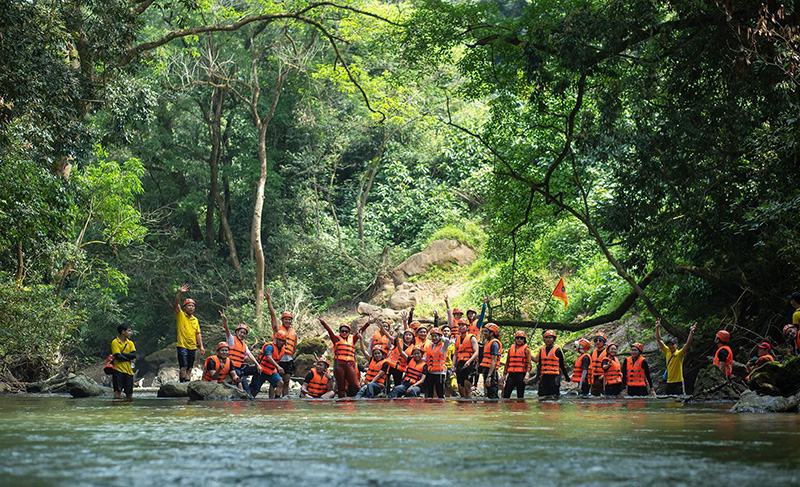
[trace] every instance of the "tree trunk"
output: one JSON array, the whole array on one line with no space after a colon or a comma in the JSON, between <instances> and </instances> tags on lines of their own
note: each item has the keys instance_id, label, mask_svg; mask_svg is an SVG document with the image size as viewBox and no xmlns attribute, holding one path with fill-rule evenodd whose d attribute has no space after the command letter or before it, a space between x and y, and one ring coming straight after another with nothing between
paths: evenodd
<instances>
[{"instance_id":1,"label":"tree trunk","mask_svg":"<svg viewBox=\"0 0 800 487\"><path fill-rule=\"evenodd\" d=\"M251 226L251 240L252 248L256 264L255 275L255 313L256 323L260 329L262 323L265 279L265 269L264 256L262 244L262 237L261 226L264 198L264 191L267 173L266 134L267 123L260 123L258 126L258 155L260 167L260 173L256 184L256 188L254 208Z\"/></svg>"}]
</instances>

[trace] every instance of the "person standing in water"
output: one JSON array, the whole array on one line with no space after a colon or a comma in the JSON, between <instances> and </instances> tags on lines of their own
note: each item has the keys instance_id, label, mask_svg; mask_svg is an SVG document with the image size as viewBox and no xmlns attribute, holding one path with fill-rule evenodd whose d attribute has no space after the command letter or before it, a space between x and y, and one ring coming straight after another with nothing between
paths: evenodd
<instances>
[{"instance_id":1,"label":"person standing in water","mask_svg":"<svg viewBox=\"0 0 800 487\"><path fill-rule=\"evenodd\" d=\"M511 397L512 391L516 390L517 394L517 398L524 398L525 387L529 378L529 374L531 367L531 354L529 346L526 343L527 337L524 331L520 330L515 333L515 341L510 347L508 352L506 365L504 371L504 379L503 398L507 399Z\"/></svg>"},{"instance_id":2,"label":"person standing in water","mask_svg":"<svg viewBox=\"0 0 800 487\"><path fill-rule=\"evenodd\" d=\"M647 361L642 354L643 350L643 345L638 342L631 344L630 356L622 362L622 374L623 384L627 387L627 396L646 396L648 393L648 385L653 396L656 395L651 381L649 365Z\"/></svg>"},{"instance_id":3,"label":"person standing in water","mask_svg":"<svg viewBox=\"0 0 800 487\"><path fill-rule=\"evenodd\" d=\"M678 350L677 340L673 337L669 338L665 344L662 340L660 331L661 319L658 319L655 324L655 334L656 340L662 352L666 356L667 368L667 381L665 391L665 395L683 395L685 391L683 373L683 363L686 354L692 341L693 334L697 327L697 323L693 323L690 327L688 338L684 347Z\"/></svg>"},{"instance_id":4,"label":"person standing in water","mask_svg":"<svg viewBox=\"0 0 800 487\"><path fill-rule=\"evenodd\" d=\"M425 397L430 398L435 397L440 398L444 398L445 381L447 376L447 371L445 363L447 350L450 344L449 339L443 339L441 330L438 328L433 328L430 333L430 340L425 347L424 352L427 363L427 372L425 386Z\"/></svg>"},{"instance_id":5,"label":"person standing in water","mask_svg":"<svg viewBox=\"0 0 800 487\"><path fill-rule=\"evenodd\" d=\"M118 336L111 343L111 352L113 356L113 363L112 382L114 394L114 398L119 399L124 391L127 399L132 399L133 393L133 381L134 375L132 363L137 357L135 346L130 337L132 332L130 324L123 323L117 326Z\"/></svg>"},{"instance_id":6,"label":"person standing in water","mask_svg":"<svg viewBox=\"0 0 800 487\"><path fill-rule=\"evenodd\" d=\"M571 378L571 382L578 384L578 391L579 395L588 395L590 392L590 376L591 358L588 352L591 347L591 342L583 338L574 343L579 356L576 360L572 377Z\"/></svg>"},{"instance_id":7,"label":"person standing in water","mask_svg":"<svg viewBox=\"0 0 800 487\"><path fill-rule=\"evenodd\" d=\"M468 399L471 398L472 386L472 382L475 375L476 365L478 361L478 351L479 347L477 337L468 332L468 323L465 321L459 321L459 333L455 344L456 378L460 397Z\"/></svg>"},{"instance_id":8,"label":"person standing in water","mask_svg":"<svg viewBox=\"0 0 800 487\"><path fill-rule=\"evenodd\" d=\"M560 347L555 345L556 333L552 330L548 330L543 333L543 338L545 345L540 349L537 364L537 374L539 378L539 383L538 396L553 396L558 397L560 394L560 385L559 376L562 372L568 381L570 379L570 375L566 367L564 354Z\"/></svg>"},{"instance_id":9,"label":"person standing in water","mask_svg":"<svg viewBox=\"0 0 800 487\"><path fill-rule=\"evenodd\" d=\"M733 352L728 344L730 340L730 333L725 330L719 330L715 336L715 343L717 350L714 357L713 364L716 367L723 373L725 377L729 379L732 375L733 365Z\"/></svg>"},{"instance_id":10,"label":"person standing in water","mask_svg":"<svg viewBox=\"0 0 800 487\"><path fill-rule=\"evenodd\" d=\"M482 327L485 342L483 349L483 357L479 365L478 372L484 377L484 383L485 397L491 399L498 399L498 369L502 352L502 345L498 339L499 333L499 329L497 325L493 323L489 323Z\"/></svg>"},{"instance_id":11,"label":"person standing in water","mask_svg":"<svg viewBox=\"0 0 800 487\"><path fill-rule=\"evenodd\" d=\"M623 387L623 382L622 378L621 365L617 356L618 347L614 342L607 344L605 357L602 359L601 366L603 374L604 395L611 396L617 396L621 394Z\"/></svg>"},{"instance_id":12,"label":"person standing in water","mask_svg":"<svg viewBox=\"0 0 800 487\"><path fill-rule=\"evenodd\" d=\"M597 332L594 337L593 340L595 348L590 355L591 363L590 374L589 378L591 395L598 396L602 395L604 390L603 377L602 361L605 357L606 353L606 347L607 337L605 333L601 332Z\"/></svg>"},{"instance_id":13,"label":"person standing in water","mask_svg":"<svg viewBox=\"0 0 800 487\"><path fill-rule=\"evenodd\" d=\"M199 349L201 356L205 354L205 350L203 346L201 332L198 319L194 315L196 308L196 304L194 300L190 298L185 299L181 305L181 296L190 289L190 284L183 284L180 288L174 300L173 307L176 315L177 333L177 354L179 369L179 382L187 382L191 380L191 373L195 360L196 350Z\"/></svg>"}]
</instances>

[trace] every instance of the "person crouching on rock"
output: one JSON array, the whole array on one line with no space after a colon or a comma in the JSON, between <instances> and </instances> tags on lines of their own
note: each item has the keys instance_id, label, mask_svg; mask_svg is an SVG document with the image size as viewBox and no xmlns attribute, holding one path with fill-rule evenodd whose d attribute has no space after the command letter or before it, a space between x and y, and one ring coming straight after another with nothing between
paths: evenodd
<instances>
[{"instance_id":1,"label":"person crouching on rock","mask_svg":"<svg viewBox=\"0 0 800 487\"><path fill-rule=\"evenodd\" d=\"M350 397L354 396L358 391L360 383L360 379L355 360L355 344L363 331L371 324L368 320L357 333L351 335L351 329L350 325L346 323L342 323L339 328L339 335L336 335L327 323L319 317L320 324L326 329L333 344L334 356L334 375L336 382L337 394L339 398Z\"/></svg>"},{"instance_id":2,"label":"person crouching on rock","mask_svg":"<svg viewBox=\"0 0 800 487\"><path fill-rule=\"evenodd\" d=\"M220 383L224 382L226 378L230 379L231 383L242 389L242 381L235 372L232 365L232 362L229 357L230 349L229 345L225 342L218 342L216 350L216 355L207 358L204 364L204 368L202 380L208 382L216 382Z\"/></svg>"},{"instance_id":3,"label":"person crouching on rock","mask_svg":"<svg viewBox=\"0 0 800 487\"><path fill-rule=\"evenodd\" d=\"M389 373L390 366L385 357L384 349L380 346L374 346L372 350L372 356L368 365L365 377L365 383L360 389L355 397L360 398L373 398L384 392Z\"/></svg>"},{"instance_id":4,"label":"person crouching on rock","mask_svg":"<svg viewBox=\"0 0 800 487\"><path fill-rule=\"evenodd\" d=\"M621 365L617 357L618 346L614 343L609 343L606 348L606 354L601 363L601 367L603 371L604 394L608 396L617 396L621 394L623 387Z\"/></svg>"},{"instance_id":5,"label":"person crouching on rock","mask_svg":"<svg viewBox=\"0 0 800 487\"><path fill-rule=\"evenodd\" d=\"M412 356L407 365L405 374L401 383L392 390L388 397L390 398L405 397L420 397L421 388L425 381L427 373L427 365L423 357L423 351L420 347L415 347L412 352Z\"/></svg>"},{"instance_id":6,"label":"person crouching on rock","mask_svg":"<svg viewBox=\"0 0 800 487\"><path fill-rule=\"evenodd\" d=\"M274 341L267 343L262 347L258 362L260 373L253 376L253 382L251 385L251 392L254 397L259 393L262 385L265 381L269 381L270 385L269 392L269 399L279 397L283 390L283 378L284 370L278 363L286 344L287 336L285 330L281 329L273 334Z\"/></svg>"},{"instance_id":7,"label":"person crouching on rock","mask_svg":"<svg viewBox=\"0 0 800 487\"><path fill-rule=\"evenodd\" d=\"M324 358L319 358L315 367L310 371L301 387L301 398L328 399L333 398L335 394L333 387L333 376L327 370L329 366L329 362Z\"/></svg>"},{"instance_id":8,"label":"person crouching on rock","mask_svg":"<svg viewBox=\"0 0 800 487\"><path fill-rule=\"evenodd\" d=\"M748 375L745 380L750 380L750 374L752 371L769 362L775 361L775 358L771 354L771 348L770 344L766 342L763 342L757 346L757 357L752 358L746 365Z\"/></svg>"},{"instance_id":9,"label":"person crouching on rock","mask_svg":"<svg viewBox=\"0 0 800 487\"><path fill-rule=\"evenodd\" d=\"M244 391L252 396L248 382L245 377L257 375L259 373L259 369L258 365L248 365L244 362L247 357L254 364L259 363L251 352L245 340L249 333L249 327L242 323L238 324L232 334L229 328L227 317L222 309L219 313L222 320L224 329L226 334L226 338L230 351L229 357L231 361L232 369L241 380Z\"/></svg>"}]
</instances>

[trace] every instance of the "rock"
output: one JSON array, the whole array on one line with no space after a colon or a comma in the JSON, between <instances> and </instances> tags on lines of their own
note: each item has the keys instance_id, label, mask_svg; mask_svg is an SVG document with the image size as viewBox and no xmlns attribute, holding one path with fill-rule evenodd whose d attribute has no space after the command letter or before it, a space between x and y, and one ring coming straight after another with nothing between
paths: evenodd
<instances>
[{"instance_id":1,"label":"rock","mask_svg":"<svg viewBox=\"0 0 800 487\"><path fill-rule=\"evenodd\" d=\"M138 375L143 376L149 374L157 374L160 369L164 367L178 367L176 351L177 343L175 342L166 347L137 360ZM204 360L197 351L196 362Z\"/></svg>"},{"instance_id":2,"label":"rock","mask_svg":"<svg viewBox=\"0 0 800 487\"><path fill-rule=\"evenodd\" d=\"M31 393L46 393L51 392L55 393L62 392L67 392L66 384L69 379L75 377L75 374L70 374L65 377L58 376L42 381L30 383L26 386L26 392Z\"/></svg>"},{"instance_id":3,"label":"rock","mask_svg":"<svg viewBox=\"0 0 800 487\"><path fill-rule=\"evenodd\" d=\"M154 387L160 387L165 384L179 381L179 368L176 366L165 366L160 368L155 376L152 380L151 385Z\"/></svg>"},{"instance_id":4,"label":"rock","mask_svg":"<svg viewBox=\"0 0 800 487\"><path fill-rule=\"evenodd\" d=\"M98 384L92 379L87 376L82 374L69 378L66 384L66 389L72 396L77 398L98 396L107 395L113 395L113 391L111 388L102 386Z\"/></svg>"},{"instance_id":5,"label":"rock","mask_svg":"<svg viewBox=\"0 0 800 487\"><path fill-rule=\"evenodd\" d=\"M695 397L706 399L739 399L740 394L745 388L738 378L734 376L730 380L726 378L718 368L712 365L710 365L705 368L700 370L694 385Z\"/></svg>"},{"instance_id":6,"label":"rock","mask_svg":"<svg viewBox=\"0 0 800 487\"><path fill-rule=\"evenodd\" d=\"M328 350L328 344L320 338L316 337L310 337L299 341L294 352L297 357L304 355L315 355L318 357L323 355Z\"/></svg>"},{"instance_id":7,"label":"rock","mask_svg":"<svg viewBox=\"0 0 800 487\"><path fill-rule=\"evenodd\" d=\"M400 310L409 308L416 305L418 302L417 293L417 289L403 289L394 293L389 300L388 306L393 310Z\"/></svg>"},{"instance_id":8,"label":"rock","mask_svg":"<svg viewBox=\"0 0 800 487\"><path fill-rule=\"evenodd\" d=\"M249 399L247 393L240 389L229 384L215 382L195 381L187 382L188 386L188 395L190 399L195 400L245 400Z\"/></svg>"},{"instance_id":9,"label":"rock","mask_svg":"<svg viewBox=\"0 0 800 487\"><path fill-rule=\"evenodd\" d=\"M749 389L758 393L776 396L790 396L800 392L800 357L792 357L786 363L770 362L765 364L752 372L748 384Z\"/></svg>"},{"instance_id":10,"label":"rock","mask_svg":"<svg viewBox=\"0 0 800 487\"><path fill-rule=\"evenodd\" d=\"M412 276L424 274L433 266L446 268L452 265L462 266L472 263L476 258L476 251L456 240L448 239L441 239L433 242L424 250L411 256L393 270L392 276L395 286L403 284Z\"/></svg>"},{"instance_id":11,"label":"rock","mask_svg":"<svg viewBox=\"0 0 800 487\"><path fill-rule=\"evenodd\" d=\"M296 355L295 360L296 372L294 373L294 377L303 378L307 375L316 364L317 358L322 355L322 353L314 355L312 354L308 354ZM327 345L325 348L327 349Z\"/></svg>"},{"instance_id":12,"label":"rock","mask_svg":"<svg viewBox=\"0 0 800 487\"><path fill-rule=\"evenodd\" d=\"M189 397L188 388L189 382L180 382L175 381L171 382L166 382L161 385L158 390L157 395L159 397Z\"/></svg>"},{"instance_id":13,"label":"rock","mask_svg":"<svg viewBox=\"0 0 800 487\"><path fill-rule=\"evenodd\" d=\"M800 394L789 397L762 395L750 390L743 392L738 402L731 408L730 412L737 413L755 413L778 412L796 412L798 408L798 403L800 400Z\"/></svg>"},{"instance_id":14,"label":"rock","mask_svg":"<svg viewBox=\"0 0 800 487\"><path fill-rule=\"evenodd\" d=\"M361 315L373 315L378 314L382 309L378 306L374 305L364 302L359 302L357 309L357 312Z\"/></svg>"}]
</instances>

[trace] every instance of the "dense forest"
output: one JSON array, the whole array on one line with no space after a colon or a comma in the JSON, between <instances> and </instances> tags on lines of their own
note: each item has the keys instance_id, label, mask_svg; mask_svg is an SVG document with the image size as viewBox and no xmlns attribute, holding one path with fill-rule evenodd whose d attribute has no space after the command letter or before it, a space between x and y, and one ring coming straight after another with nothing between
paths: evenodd
<instances>
[{"instance_id":1,"label":"dense forest","mask_svg":"<svg viewBox=\"0 0 800 487\"><path fill-rule=\"evenodd\" d=\"M172 301L180 283L190 282L202 322L215 323L222 307L232 320L252 323L256 336L267 335L263 290L268 287L279 307L295 310L300 324L333 307L352 306L378 275L439 237L456 238L481 252L460 302L478 304L484 292L491 296L493 321L508 325L534 322L558 277L567 276L571 306L547 313L548 327L577 331L635 314L650 322L662 317L669 333L685 338L687 323L697 320L706 337L721 326L732 332L734 346L745 350L765 338L777 342L792 310L785 297L800 286L800 172L798 168L800 36L794 2L616 0L470 1L414 0L275 1L267 0L9 0L0 11L0 357L4 371L24 381L45 376L67 361L98 361L121 321L133 324L137 349L153 351L174 341Z\"/></svg>"}]
</instances>

